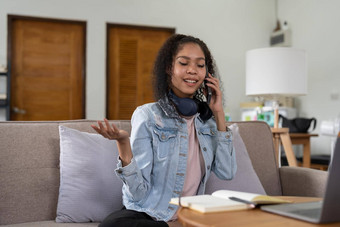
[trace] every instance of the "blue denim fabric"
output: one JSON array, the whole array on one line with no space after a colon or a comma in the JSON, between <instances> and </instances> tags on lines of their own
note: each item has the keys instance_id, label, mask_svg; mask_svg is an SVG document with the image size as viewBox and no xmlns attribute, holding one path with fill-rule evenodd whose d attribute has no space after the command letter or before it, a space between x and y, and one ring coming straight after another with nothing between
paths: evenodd
<instances>
[{"instance_id":1,"label":"blue denim fabric","mask_svg":"<svg viewBox=\"0 0 340 227\"><path fill-rule=\"evenodd\" d=\"M179 116L173 106L165 98L156 103L146 104L137 108L133 114L131 121L132 125L131 140L131 145L133 153L133 157L132 162L123 168L120 161L115 173L123 180L123 204L129 209L144 212L158 220L168 221L174 214L178 207L168 203L172 197L179 197L184 184L187 163L188 135L186 122ZM223 132L217 130L215 119L212 118L205 122L201 121L198 113L195 117L195 127L201 150L205 164L205 174L199 186L198 194L203 194L205 189L205 184L212 170L219 178L228 180L233 178L237 169L231 131Z\"/></svg>"}]
</instances>

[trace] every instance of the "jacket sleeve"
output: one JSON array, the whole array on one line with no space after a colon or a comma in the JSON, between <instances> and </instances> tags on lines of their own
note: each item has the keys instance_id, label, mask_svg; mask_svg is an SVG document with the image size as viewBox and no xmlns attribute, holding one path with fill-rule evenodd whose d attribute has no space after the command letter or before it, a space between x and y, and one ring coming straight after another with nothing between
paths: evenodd
<instances>
[{"instance_id":1,"label":"jacket sleeve","mask_svg":"<svg viewBox=\"0 0 340 227\"><path fill-rule=\"evenodd\" d=\"M151 184L150 179L152 168L153 159L152 148L152 135L150 129L148 126L148 116L142 108L138 107L133 114L131 120L132 128L130 142L133 155L132 161L129 165L122 167L119 161L116 171L117 176L121 178L123 182L125 191L128 195L128 197L134 201L139 202L146 198L150 191Z\"/></svg>"},{"instance_id":2,"label":"jacket sleeve","mask_svg":"<svg viewBox=\"0 0 340 227\"><path fill-rule=\"evenodd\" d=\"M233 144L233 136L232 131L228 129L226 132L218 131L217 134L217 138L216 142L217 144L215 154L215 158L212 165L212 170L216 175L219 178L225 180L230 180L235 176L237 169L236 157L235 150Z\"/></svg>"}]
</instances>

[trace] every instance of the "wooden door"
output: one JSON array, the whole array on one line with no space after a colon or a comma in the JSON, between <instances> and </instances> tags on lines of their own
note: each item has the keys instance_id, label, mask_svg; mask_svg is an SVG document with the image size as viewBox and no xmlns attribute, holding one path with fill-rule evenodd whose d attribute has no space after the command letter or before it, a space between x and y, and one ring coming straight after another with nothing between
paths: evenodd
<instances>
[{"instance_id":1,"label":"wooden door","mask_svg":"<svg viewBox=\"0 0 340 227\"><path fill-rule=\"evenodd\" d=\"M174 29L155 28L117 25L108 24L107 52L107 117L110 119L130 119L133 112L137 106L154 101L152 89L151 75L153 68L153 64L159 49L168 37L174 33Z\"/></svg>"},{"instance_id":2,"label":"wooden door","mask_svg":"<svg viewBox=\"0 0 340 227\"><path fill-rule=\"evenodd\" d=\"M23 120L27 121L36 120L60 120L81 119L85 117L85 41L86 22L67 21L15 16L8 16L9 26L9 30L8 49L10 69L11 73L10 100L11 109L10 120Z\"/></svg>"}]
</instances>

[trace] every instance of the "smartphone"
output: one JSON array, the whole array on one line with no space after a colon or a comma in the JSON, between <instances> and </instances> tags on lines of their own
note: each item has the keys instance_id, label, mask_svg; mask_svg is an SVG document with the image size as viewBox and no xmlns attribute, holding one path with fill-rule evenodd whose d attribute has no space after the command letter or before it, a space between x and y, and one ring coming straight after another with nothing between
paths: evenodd
<instances>
[{"instance_id":1,"label":"smartphone","mask_svg":"<svg viewBox=\"0 0 340 227\"><path fill-rule=\"evenodd\" d=\"M207 93L206 98L208 106L210 103L211 98L212 94L212 90L211 87L207 86L207 83L209 83L206 79L205 82L205 89ZM209 78L208 73L208 69L206 66L206 74L205 78Z\"/></svg>"}]
</instances>

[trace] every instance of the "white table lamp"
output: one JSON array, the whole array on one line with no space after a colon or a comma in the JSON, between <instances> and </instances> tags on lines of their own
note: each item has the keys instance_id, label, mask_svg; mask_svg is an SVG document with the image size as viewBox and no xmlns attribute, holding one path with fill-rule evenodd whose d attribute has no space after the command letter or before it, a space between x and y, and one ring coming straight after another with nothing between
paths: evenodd
<instances>
[{"instance_id":1,"label":"white table lamp","mask_svg":"<svg viewBox=\"0 0 340 227\"><path fill-rule=\"evenodd\" d=\"M246 53L246 96L256 96L265 97L276 101L281 96L285 97L305 95L307 94L307 60L305 51L297 49L284 47L272 47L268 48L264 48L251 50ZM278 121L278 117L274 116L274 127L277 127Z\"/></svg>"},{"instance_id":2,"label":"white table lamp","mask_svg":"<svg viewBox=\"0 0 340 227\"><path fill-rule=\"evenodd\" d=\"M272 128L276 157L279 166L280 165L279 156L279 147L281 142L284 148L290 166L297 166L296 158L295 157L289 135L289 128L278 128L278 106L277 99L282 96L285 97L307 95L307 61L305 51L297 49L285 47L271 47L269 48L265 48L250 50L246 53L246 95L251 96L257 96L272 99L276 104L274 107L274 128Z\"/></svg>"}]
</instances>

